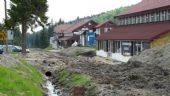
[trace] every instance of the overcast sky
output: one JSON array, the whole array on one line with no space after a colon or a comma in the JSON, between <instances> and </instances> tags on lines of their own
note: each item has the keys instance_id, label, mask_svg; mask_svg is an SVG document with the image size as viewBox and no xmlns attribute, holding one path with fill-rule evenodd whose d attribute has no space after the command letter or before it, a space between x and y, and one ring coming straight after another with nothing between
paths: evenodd
<instances>
[{"instance_id":1,"label":"overcast sky","mask_svg":"<svg viewBox=\"0 0 170 96\"><path fill-rule=\"evenodd\" d=\"M61 17L64 21L68 21L71 20L76 19L77 16L81 17L88 16L96 14L107 11L124 6L126 6L130 5L135 4L141 1L142 0L48 0L49 9L47 13L47 16L55 21L58 21ZM4 0L0 0L0 21L1 23L4 17ZM9 0L7 0L8 2L9 3ZM9 8L9 4L8 5Z\"/></svg>"}]
</instances>

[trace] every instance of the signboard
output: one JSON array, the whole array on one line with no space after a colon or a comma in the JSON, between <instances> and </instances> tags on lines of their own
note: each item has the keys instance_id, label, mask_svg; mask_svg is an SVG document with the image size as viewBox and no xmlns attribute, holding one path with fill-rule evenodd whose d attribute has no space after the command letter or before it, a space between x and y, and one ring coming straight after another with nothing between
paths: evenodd
<instances>
[{"instance_id":1,"label":"signboard","mask_svg":"<svg viewBox=\"0 0 170 96\"><path fill-rule=\"evenodd\" d=\"M6 38L5 33L2 31L0 31L0 40L5 40Z\"/></svg>"},{"instance_id":2,"label":"signboard","mask_svg":"<svg viewBox=\"0 0 170 96\"><path fill-rule=\"evenodd\" d=\"M14 32L10 30L7 31L8 40L13 40L14 34Z\"/></svg>"},{"instance_id":3,"label":"signboard","mask_svg":"<svg viewBox=\"0 0 170 96\"><path fill-rule=\"evenodd\" d=\"M87 39L88 45L94 45L96 41L95 40L95 32L89 31L91 32L87 32Z\"/></svg>"}]
</instances>

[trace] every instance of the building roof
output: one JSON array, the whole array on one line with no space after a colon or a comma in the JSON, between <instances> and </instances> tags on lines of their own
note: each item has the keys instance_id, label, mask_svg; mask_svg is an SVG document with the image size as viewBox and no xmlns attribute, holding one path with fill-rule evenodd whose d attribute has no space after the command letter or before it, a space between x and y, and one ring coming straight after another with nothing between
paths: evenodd
<instances>
[{"instance_id":1,"label":"building roof","mask_svg":"<svg viewBox=\"0 0 170 96\"><path fill-rule=\"evenodd\" d=\"M92 22L97 25L99 23L94 22L96 21L90 20L86 22L81 22L74 24L64 24L56 26L54 29L55 32L60 32L58 33L63 32L73 32L79 29L85 27L83 26L90 22Z\"/></svg>"},{"instance_id":2,"label":"building roof","mask_svg":"<svg viewBox=\"0 0 170 96\"><path fill-rule=\"evenodd\" d=\"M72 24L72 26L66 30L70 31L68 32L72 32L76 30L85 23L83 22L78 22L80 23Z\"/></svg>"},{"instance_id":3,"label":"building roof","mask_svg":"<svg viewBox=\"0 0 170 96\"><path fill-rule=\"evenodd\" d=\"M166 32L170 32L170 23L169 21L167 22L152 23L144 24L138 24L134 25L122 26L113 27L112 30L97 37L97 40L148 40L150 41L158 37L163 34L168 33Z\"/></svg>"},{"instance_id":4,"label":"building roof","mask_svg":"<svg viewBox=\"0 0 170 96\"><path fill-rule=\"evenodd\" d=\"M56 25L54 29L55 32L63 32L68 31L66 30L72 26L72 24L62 24L60 25Z\"/></svg>"},{"instance_id":5,"label":"building roof","mask_svg":"<svg viewBox=\"0 0 170 96\"><path fill-rule=\"evenodd\" d=\"M126 11L122 13L121 12L118 16L126 15L134 13L146 11L160 8L170 6L170 0L142 0L141 2L133 6Z\"/></svg>"},{"instance_id":6,"label":"building roof","mask_svg":"<svg viewBox=\"0 0 170 96\"><path fill-rule=\"evenodd\" d=\"M98 24L96 27L97 28L98 28L108 23L110 24L114 24L112 21L108 20L107 20L103 22Z\"/></svg>"},{"instance_id":7,"label":"building roof","mask_svg":"<svg viewBox=\"0 0 170 96\"><path fill-rule=\"evenodd\" d=\"M65 36L61 38L58 39L61 41L74 40L79 40L79 36L77 35L73 36Z\"/></svg>"}]
</instances>

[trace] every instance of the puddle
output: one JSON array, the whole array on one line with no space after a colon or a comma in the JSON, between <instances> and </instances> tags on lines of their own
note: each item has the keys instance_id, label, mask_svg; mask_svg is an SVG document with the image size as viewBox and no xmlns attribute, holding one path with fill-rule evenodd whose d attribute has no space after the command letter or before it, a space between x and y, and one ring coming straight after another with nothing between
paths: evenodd
<instances>
[{"instance_id":1,"label":"puddle","mask_svg":"<svg viewBox=\"0 0 170 96\"><path fill-rule=\"evenodd\" d=\"M52 85L52 82L48 80L46 83L46 87L48 91L47 95L50 96L59 96L58 92L59 94L59 90L56 90L54 87L54 85Z\"/></svg>"}]
</instances>

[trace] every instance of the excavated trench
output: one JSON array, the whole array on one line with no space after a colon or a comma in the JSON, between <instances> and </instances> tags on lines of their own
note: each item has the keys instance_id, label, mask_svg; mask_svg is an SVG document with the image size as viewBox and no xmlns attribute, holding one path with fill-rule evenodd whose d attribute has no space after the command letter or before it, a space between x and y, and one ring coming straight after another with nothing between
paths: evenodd
<instances>
[{"instance_id":1,"label":"excavated trench","mask_svg":"<svg viewBox=\"0 0 170 96\"><path fill-rule=\"evenodd\" d=\"M52 72L48 71L46 73L45 71L45 76L50 77L52 76Z\"/></svg>"},{"instance_id":2,"label":"excavated trench","mask_svg":"<svg viewBox=\"0 0 170 96\"><path fill-rule=\"evenodd\" d=\"M60 95L59 92L60 94L59 90L55 89L55 86L54 86L49 78L52 77L52 72L48 71L46 72L45 73L46 78L47 76L47 80L45 85L46 85L47 92L46 96L60 96Z\"/></svg>"}]
</instances>

